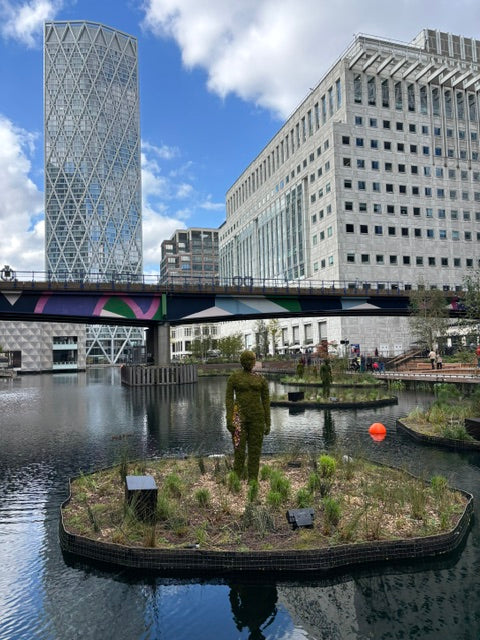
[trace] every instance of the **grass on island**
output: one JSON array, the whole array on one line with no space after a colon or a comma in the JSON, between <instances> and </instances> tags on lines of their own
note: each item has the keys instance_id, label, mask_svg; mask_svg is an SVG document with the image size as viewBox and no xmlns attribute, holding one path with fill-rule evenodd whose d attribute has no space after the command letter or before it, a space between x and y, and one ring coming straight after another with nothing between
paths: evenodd
<instances>
[{"instance_id":1,"label":"grass on island","mask_svg":"<svg viewBox=\"0 0 480 640\"><path fill-rule=\"evenodd\" d=\"M304 400L296 401L294 405L300 405L303 403L323 403L334 402L330 399L335 398L335 403L339 402L344 403L355 403L379 401L389 399L393 397L385 388L364 388L360 389L351 387L330 387L329 398L324 398L321 387L318 389L312 389L306 388L304 392ZM288 400L288 393L283 394L271 394L271 400L273 404L276 401L284 401Z\"/></svg>"},{"instance_id":2,"label":"grass on island","mask_svg":"<svg viewBox=\"0 0 480 640\"><path fill-rule=\"evenodd\" d=\"M170 549L198 546L210 550L292 550L322 548L346 543L427 536L450 530L457 522L465 507L466 500L462 493L449 489L445 477L435 476L427 483L400 471L348 456L314 455L294 456L296 467L288 455L268 459L261 466L258 482L247 484L233 473L231 456L166 459L129 463L125 457L117 467L76 478L71 484L71 501L63 508L63 520L67 531L100 541L136 546ZM137 474L153 476L159 489L155 521L151 523L139 521L124 499L124 477ZM287 509L312 507L315 512L314 528L292 529L286 518Z\"/></svg>"},{"instance_id":3,"label":"grass on island","mask_svg":"<svg viewBox=\"0 0 480 640\"><path fill-rule=\"evenodd\" d=\"M452 384L443 383L433 386L436 398L429 408L424 409L417 407L401 420L408 427L424 435L428 435L466 441L476 442L467 432L464 425L465 418L472 417L480 417L480 389L468 396L463 396L459 388Z\"/></svg>"}]
</instances>

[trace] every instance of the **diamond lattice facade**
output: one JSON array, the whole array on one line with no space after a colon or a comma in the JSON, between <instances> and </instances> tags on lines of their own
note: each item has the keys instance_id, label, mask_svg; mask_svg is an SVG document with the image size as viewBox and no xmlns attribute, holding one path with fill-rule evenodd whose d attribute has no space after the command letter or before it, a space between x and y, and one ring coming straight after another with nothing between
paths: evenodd
<instances>
[{"instance_id":1,"label":"diamond lattice facade","mask_svg":"<svg viewBox=\"0 0 480 640\"><path fill-rule=\"evenodd\" d=\"M142 273L141 184L137 42L135 38L97 23L75 21L71 22L46 22L44 37L45 170L46 269L54 278L88 278L98 274L123 280ZM136 344L142 337L138 330L119 328L113 333L94 326L88 330L87 357L113 362L119 359L118 348L132 340Z\"/></svg>"}]
</instances>

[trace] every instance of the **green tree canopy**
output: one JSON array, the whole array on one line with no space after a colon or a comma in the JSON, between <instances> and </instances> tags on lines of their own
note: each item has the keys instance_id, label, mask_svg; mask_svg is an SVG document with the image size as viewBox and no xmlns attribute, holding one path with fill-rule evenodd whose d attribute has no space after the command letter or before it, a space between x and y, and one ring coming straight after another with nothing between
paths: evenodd
<instances>
[{"instance_id":1,"label":"green tree canopy","mask_svg":"<svg viewBox=\"0 0 480 640\"><path fill-rule=\"evenodd\" d=\"M244 348L242 335L239 333L230 336L226 336L219 339L217 343L217 347L225 358L229 360L238 360L240 353Z\"/></svg>"},{"instance_id":2,"label":"green tree canopy","mask_svg":"<svg viewBox=\"0 0 480 640\"><path fill-rule=\"evenodd\" d=\"M436 340L445 336L449 323L449 313L447 300L443 291L436 289L429 289L420 281L417 289L410 292L410 307L411 315L409 319L411 330L418 344L429 349L433 348Z\"/></svg>"}]
</instances>

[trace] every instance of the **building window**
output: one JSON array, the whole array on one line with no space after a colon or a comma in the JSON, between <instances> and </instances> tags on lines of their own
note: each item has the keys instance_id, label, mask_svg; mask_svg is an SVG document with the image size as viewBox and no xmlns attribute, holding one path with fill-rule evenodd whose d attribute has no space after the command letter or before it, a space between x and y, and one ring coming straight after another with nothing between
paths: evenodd
<instances>
[{"instance_id":1,"label":"building window","mask_svg":"<svg viewBox=\"0 0 480 640\"><path fill-rule=\"evenodd\" d=\"M382 99L382 107L389 108L389 83L387 79L386 79L381 82Z\"/></svg>"},{"instance_id":2,"label":"building window","mask_svg":"<svg viewBox=\"0 0 480 640\"><path fill-rule=\"evenodd\" d=\"M374 106L376 105L376 80L375 76L372 76L367 78L367 94L368 104Z\"/></svg>"},{"instance_id":3,"label":"building window","mask_svg":"<svg viewBox=\"0 0 480 640\"><path fill-rule=\"evenodd\" d=\"M401 82L396 82L394 86L395 100L395 107L398 111L403 109L403 104L402 89Z\"/></svg>"},{"instance_id":4,"label":"building window","mask_svg":"<svg viewBox=\"0 0 480 640\"><path fill-rule=\"evenodd\" d=\"M415 110L415 93L414 84L408 84L407 87L408 109L409 112L414 112Z\"/></svg>"},{"instance_id":5,"label":"building window","mask_svg":"<svg viewBox=\"0 0 480 640\"><path fill-rule=\"evenodd\" d=\"M427 87L425 85L421 85L423 86L420 86L420 112L423 114L427 114L428 110L428 108Z\"/></svg>"},{"instance_id":6,"label":"building window","mask_svg":"<svg viewBox=\"0 0 480 640\"><path fill-rule=\"evenodd\" d=\"M360 74L356 74L354 77L354 101L357 105L362 103L362 78Z\"/></svg>"}]
</instances>

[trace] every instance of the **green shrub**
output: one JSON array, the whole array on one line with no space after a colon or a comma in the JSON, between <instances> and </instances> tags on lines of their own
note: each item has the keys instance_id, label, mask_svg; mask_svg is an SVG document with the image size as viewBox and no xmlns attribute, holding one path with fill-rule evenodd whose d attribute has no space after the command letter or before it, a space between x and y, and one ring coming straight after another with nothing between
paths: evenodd
<instances>
[{"instance_id":1,"label":"green shrub","mask_svg":"<svg viewBox=\"0 0 480 640\"><path fill-rule=\"evenodd\" d=\"M269 479L270 478L273 471L272 467L268 465L262 465L260 469L260 480L264 481Z\"/></svg>"},{"instance_id":2,"label":"green shrub","mask_svg":"<svg viewBox=\"0 0 480 640\"><path fill-rule=\"evenodd\" d=\"M165 493L159 493L157 503L156 514L158 519L164 521L168 520L172 515L174 511L174 507L169 498Z\"/></svg>"},{"instance_id":3,"label":"green shrub","mask_svg":"<svg viewBox=\"0 0 480 640\"><path fill-rule=\"evenodd\" d=\"M331 497L326 497L323 499L324 519L326 526L336 526L340 520L341 510L339 502L335 499Z\"/></svg>"},{"instance_id":4,"label":"green shrub","mask_svg":"<svg viewBox=\"0 0 480 640\"><path fill-rule=\"evenodd\" d=\"M206 488L200 488L195 492L194 496L195 500L200 507L208 507L210 503L211 499L210 491Z\"/></svg>"},{"instance_id":5,"label":"green shrub","mask_svg":"<svg viewBox=\"0 0 480 640\"><path fill-rule=\"evenodd\" d=\"M324 454L319 457L318 463L320 476L324 478L330 478L334 475L336 470L337 464L336 460L332 457L328 455Z\"/></svg>"},{"instance_id":6,"label":"green shrub","mask_svg":"<svg viewBox=\"0 0 480 640\"><path fill-rule=\"evenodd\" d=\"M447 480L444 476L438 475L434 475L436 476L432 476L430 483L434 495L438 498L444 495L447 488Z\"/></svg>"},{"instance_id":7,"label":"green shrub","mask_svg":"<svg viewBox=\"0 0 480 640\"><path fill-rule=\"evenodd\" d=\"M246 529L252 528L263 537L267 532L271 532L275 530L274 520L271 513L264 506L255 504L249 501L246 506L242 518L242 526Z\"/></svg>"},{"instance_id":8,"label":"green shrub","mask_svg":"<svg viewBox=\"0 0 480 640\"><path fill-rule=\"evenodd\" d=\"M267 494L266 499L267 504L271 507L271 508L276 509L280 508L283 502L283 498L280 492L271 489Z\"/></svg>"},{"instance_id":9,"label":"green shrub","mask_svg":"<svg viewBox=\"0 0 480 640\"><path fill-rule=\"evenodd\" d=\"M166 494L171 496L177 498L181 497L184 489L182 481L178 474L172 473L165 477L163 484L163 489Z\"/></svg>"},{"instance_id":10,"label":"green shrub","mask_svg":"<svg viewBox=\"0 0 480 640\"><path fill-rule=\"evenodd\" d=\"M230 492L236 494L240 493L241 485L240 479L235 471L232 471L228 473L227 478L227 486Z\"/></svg>"},{"instance_id":11,"label":"green shrub","mask_svg":"<svg viewBox=\"0 0 480 640\"><path fill-rule=\"evenodd\" d=\"M287 477L283 475L280 471L274 470L270 477L270 487L274 492L278 492L282 497L282 500L286 500L288 498L290 491L290 482Z\"/></svg>"},{"instance_id":12,"label":"green shrub","mask_svg":"<svg viewBox=\"0 0 480 640\"><path fill-rule=\"evenodd\" d=\"M319 474L315 472L311 472L308 479L308 488L309 492L314 493L320 489L321 481Z\"/></svg>"},{"instance_id":13,"label":"green shrub","mask_svg":"<svg viewBox=\"0 0 480 640\"><path fill-rule=\"evenodd\" d=\"M313 501L311 492L306 488L301 488L297 491L296 498L296 503L298 508L308 508L312 506Z\"/></svg>"},{"instance_id":14,"label":"green shrub","mask_svg":"<svg viewBox=\"0 0 480 640\"><path fill-rule=\"evenodd\" d=\"M206 472L206 467L204 458L200 456L197 460L198 460L198 464L200 472L203 476Z\"/></svg>"}]
</instances>

